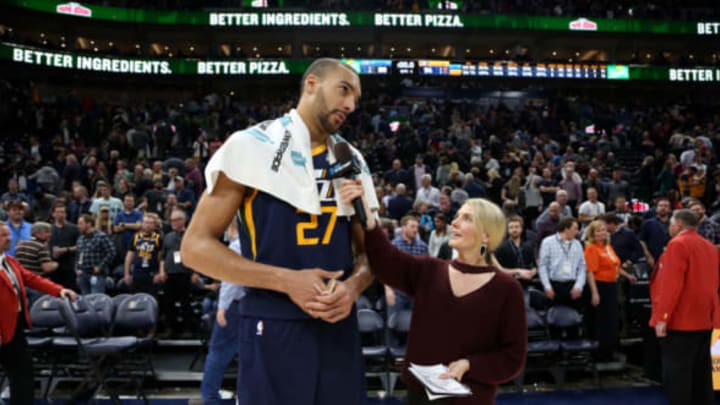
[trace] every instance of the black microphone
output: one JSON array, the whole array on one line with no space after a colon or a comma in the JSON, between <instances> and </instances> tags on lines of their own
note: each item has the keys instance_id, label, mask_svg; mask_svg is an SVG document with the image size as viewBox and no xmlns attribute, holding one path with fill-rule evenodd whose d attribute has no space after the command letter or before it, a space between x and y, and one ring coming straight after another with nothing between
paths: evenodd
<instances>
[{"instance_id":1,"label":"black microphone","mask_svg":"<svg viewBox=\"0 0 720 405\"><path fill-rule=\"evenodd\" d=\"M335 178L342 177L352 179L354 179L356 175L360 173L360 169L353 159L353 155L348 143L346 142L337 142L334 146L333 150L337 162L330 170L330 175ZM352 205L355 211L356 216L364 228L367 226L367 217L361 197L357 197L352 200Z\"/></svg>"}]
</instances>

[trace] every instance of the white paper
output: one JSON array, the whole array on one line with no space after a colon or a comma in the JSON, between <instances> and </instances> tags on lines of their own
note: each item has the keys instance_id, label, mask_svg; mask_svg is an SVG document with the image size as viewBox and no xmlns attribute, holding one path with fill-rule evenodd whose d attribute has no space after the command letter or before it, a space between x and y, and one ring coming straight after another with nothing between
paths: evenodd
<instances>
[{"instance_id":1,"label":"white paper","mask_svg":"<svg viewBox=\"0 0 720 405\"><path fill-rule=\"evenodd\" d=\"M444 379L440 379L440 375L448 372L448 366L441 364L423 366L410 363L409 371L425 386L429 399L432 400L453 396L468 396L472 394L470 389L453 378Z\"/></svg>"}]
</instances>

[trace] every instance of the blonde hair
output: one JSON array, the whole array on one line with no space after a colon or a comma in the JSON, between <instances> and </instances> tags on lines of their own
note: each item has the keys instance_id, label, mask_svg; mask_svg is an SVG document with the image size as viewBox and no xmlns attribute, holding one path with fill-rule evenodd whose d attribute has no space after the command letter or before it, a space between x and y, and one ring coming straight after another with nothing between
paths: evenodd
<instances>
[{"instance_id":1,"label":"blonde hair","mask_svg":"<svg viewBox=\"0 0 720 405\"><path fill-rule=\"evenodd\" d=\"M504 239L506 231L506 219L504 214L500 207L494 203L486 199L480 198L471 198L464 203L472 209L475 229L478 236L486 234L488 238L487 249L485 259L488 263L496 267L501 268L501 267L494 254L494 252ZM482 242L482 238L478 238L478 244L476 247L479 252Z\"/></svg>"},{"instance_id":2,"label":"blonde hair","mask_svg":"<svg viewBox=\"0 0 720 405\"><path fill-rule=\"evenodd\" d=\"M588 244L593 244L596 242L594 234L597 228L601 225L606 225L606 221L599 219L594 219L588 226L586 230L585 237L584 241ZM610 237L609 233L608 233L604 242L604 245L608 245Z\"/></svg>"}]
</instances>

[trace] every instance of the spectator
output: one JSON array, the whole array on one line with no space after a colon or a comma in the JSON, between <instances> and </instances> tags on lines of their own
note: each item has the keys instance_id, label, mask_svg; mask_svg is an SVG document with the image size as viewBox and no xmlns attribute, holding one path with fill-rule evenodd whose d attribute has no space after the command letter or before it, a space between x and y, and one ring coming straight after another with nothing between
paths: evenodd
<instances>
[{"instance_id":1,"label":"spectator","mask_svg":"<svg viewBox=\"0 0 720 405\"><path fill-rule=\"evenodd\" d=\"M582 225L584 229L588 224L599 216L605 213L605 205L598 200L599 193L595 188L591 187L587 189L587 195L588 199L580 205L578 212L579 212L579 221Z\"/></svg>"},{"instance_id":2,"label":"spectator","mask_svg":"<svg viewBox=\"0 0 720 405\"><path fill-rule=\"evenodd\" d=\"M552 171L548 168L544 168L542 172L542 179L537 182L538 186L543 199L543 206L549 206L556 198L557 191L560 189L557 183L552 177Z\"/></svg>"},{"instance_id":3,"label":"spectator","mask_svg":"<svg viewBox=\"0 0 720 405\"><path fill-rule=\"evenodd\" d=\"M502 270L516 278L524 280L526 282L532 279L537 273L537 269L535 255L535 247L533 241L529 241L524 238L524 221L522 217L515 215L507 218L507 237L497 248L495 255L500 265Z\"/></svg>"},{"instance_id":4,"label":"spectator","mask_svg":"<svg viewBox=\"0 0 720 405\"><path fill-rule=\"evenodd\" d=\"M566 192L568 200L567 205L573 210L577 210L582 198L582 180L577 172L575 172L575 166L574 162L566 162L562 173L562 180L558 183L558 187Z\"/></svg>"},{"instance_id":5,"label":"spectator","mask_svg":"<svg viewBox=\"0 0 720 405\"><path fill-rule=\"evenodd\" d=\"M528 170L528 174L523 185L524 205L522 214L525 222L528 226L531 226L541 213L543 208L543 199L542 194L539 188L539 183L542 179L542 176L537 175L535 166L531 166Z\"/></svg>"},{"instance_id":6,"label":"spectator","mask_svg":"<svg viewBox=\"0 0 720 405\"><path fill-rule=\"evenodd\" d=\"M106 234L96 229L91 216L87 214L82 214L78 220L78 228L80 232L80 236L77 242L77 248L75 268L78 272L77 280L79 288L83 295L91 293L105 293L106 283L106 278L109 273L110 266L115 255L115 249L112 243Z\"/></svg>"},{"instance_id":7,"label":"spectator","mask_svg":"<svg viewBox=\"0 0 720 405\"><path fill-rule=\"evenodd\" d=\"M49 248L47 243L50 237L51 226L48 222L34 222L31 228L31 239L21 241L17 244L15 254L16 259L22 264L25 269L43 277L48 278L57 268L59 264L51 259ZM27 288L28 306L31 306L41 295L41 293L31 288Z\"/></svg>"},{"instance_id":8,"label":"spectator","mask_svg":"<svg viewBox=\"0 0 720 405\"><path fill-rule=\"evenodd\" d=\"M472 173L466 173L464 177L464 184L463 188L468 195L469 198L483 198L487 195L485 189L480 181L477 181L476 176Z\"/></svg>"},{"instance_id":9,"label":"spectator","mask_svg":"<svg viewBox=\"0 0 720 405\"><path fill-rule=\"evenodd\" d=\"M587 269L587 283L591 292L591 303L594 308L595 328L594 326L595 335L599 343L598 360L602 362L612 360L618 343L619 333L619 304L617 280L621 274L633 283L638 280L621 268L622 263L610 244L610 238L604 220L594 220L588 226L585 239L584 257Z\"/></svg>"},{"instance_id":10,"label":"spectator","mask_svg":"<svg viewBox=\"0 0 720 405\"><path fill-rule=\"evenodd\" d=\"M174 182L175 186L174 189L174 193L177 198L177 202L178 206L182 207L186 212L188 217L191 218L195 207L196 201L196 196L194 192L190 189L185 187L185 183L184 178L180 176L176 176Z\"/></svg>"},{"instance_id":11,"label":"spectator","mask_svg":"<svg viewBox=\"0 0 720 405\"><path fill-rule=\"evenodd\" d=\"M626 199L629 198L629 185L627 181L623 180L622 175L622 170L616 167L612 172L612 180L606 184L607 193L608 193L607 197L608 201L614 201L619 196L624 196Z\"/></svg>"},{"instance_id":12,"label":"spectator","mask_svg":"<svg viewBox=\"0 0 720 405\"><path fill-rule=\"evenodd\" d=\"M554 234L558 231L558 227L561 216L561 210L560 205L556 202L552 202L547 209L547 215L539 217L535 225L535 229L537 233L537 242L538 248L545 237Z\"/></svg>"},{"instance_id":13,"label":"spectator","mask_svg":"<svg viewBox=\"0 0 720 405\"><path fill-rule=\"evenodd\" d=\"M160 215L164 214L164 204L167 198L168 191L163 188L163 180L154 179L153 182L153 187L149 189L144 192L143 197L145 201L145 210L148 212L153 212Z\"/></svg>"},{"instance_id":14,"label":"spectator","mask_svg":"<svg viewBox=\"0 0 720 405\"><path fill-rule=\"evenodd\" d=\"M441 246L448 241L451 235L450 225L448 225L446 216L442 213L437 213L433 219L435 228L431 233L428 244L428 252L430 256L438 257Z\"/></svg>"},{"instance_id":15,"label":"spectator","mask_svg":"<svg viewBox=\"0 0 720 405\"><path fill-rule=\"evenodd\" d=\"M68 221L75 224L82 214L90 214L90 209L92 205L92 201L88 197L88 192L85 186L78 184L73 187L73 199L69 202L68 211Z\"/></svg>"},{"instance_id":16,"label":"spectator","mask_svg":"<svg viewBox=\"0 0 720 405\"><path fill-rule=\"evenodd\" d=\"M113 222L112 231L113 234L121 234L124 249L128 249L132 243L133 238L136 232L140 230L143 217L143 215L139 210L135 209L135 197L129 193L124 195L123 200L123 210L115 215ZM122 257L124 257L126 252L117 252Z\"/></svg>"},{"instance_id":17,"label":"spectator","mask_svg":"<svg viewBox=\"0 0 720 405\"><path fill-rule=\"evenodd\" d=\"M185 179L188 183L189 187L193 192L196 196L200 196L205 189L204 180L203 176L199 168L196 160L191 158L185 159Z\"/></svg>"},{"instance_id":18,"label":"spectator","mask_svg":"<svg viewBox=\"0 0 720 405\"><path fill-rule=\"evenodd\" d=\"M157 289L156 285L164 282L167 278L164 268L160 266L160 255L162 243L160 235L156 230L156 226L155 219L149 215L145 215L142 220L141 229L136 232L132 241L128 248L124 263L124 277L125 285L133 291L146 293L157 296Z\"/></svg>"},{"instance_id":19,"label":"spectator","mask_svg":"<svg viewBox=\"0 0 720 405\"><path fill-rule=\"evenodd\" d=\"M616 216L620 219L622 223L627 224L630 217L633 215L632 210L630 210L625 196L620 195L615 198L614 202L614 210L610 212L612 214Z\"/></svg>"},{"instance_id":20,"label":"spectator","mask_svg":"<svg viewBox=\"0 0 720 405\"><path fill-rule=\"evenodd\" d=\"M419 191L422 186L423 179L426 174L430 175L428 167L424 163L424 159L422 155L417 155L415 158L415 162L413 166L413 174L415 182L414 189ZM435 206L438 204L431 204Z\"/></svg>"},{"instance_id":21,"label":"spectator","mask_svg":"<svg viewBox=\"0 0 720 405\"><path fill-rule=\"evenodd\" d=\"M704 204L699 200L692 200L688 205L688 207L698 218L697 232L702 236L720 249L720 225L712 221L706 216L706 212Z\"/></svg>"},{"instance_id":22,"label":"spectator","mask_svg":"<svg viewBox=\"0 0 720 405\"><path fill-rule=\"evenodd\" d=\"M77 283L77 276L75 272L75 253L77 249L77 242L80 235L78 228L75 224L67 222L67 209L65 205L60 204L56 204L53 208L52 212L53 222L51 230L51 235L49 243L52 256L58 263L58 268L50 274L50 279L54 282L74 291L79 291Z\"/></svg>"},{"instance_id":23,"label":"spectator","mask_svg":"<svg viewBox=\"0 0 720 405\"><path fill-rule=\"evenodd\" d=\"M9 210L10 208L9 206L11 202L20 201L29 204L29 199L27 195L23 192L19 191L19 187L18 182L15 178L11 178L7 184L8 190L0 196L0 200L5 208Z\"/></svg>"},{"instance_id":24,"label":"spectator","mask_svg":"<svg viewBox=\"0 0 720 405\"><path fill-rule=\"evenodd\" d=\"M411 209L413 205L412 199L408 196L406 187L404 183L398 183L395 187L395 196L391 197L388 202L388 214L390 218L400 221Z\"/></svg>"},{"instance_id":25,"label":"spectator","mask_svg":"<svg viewBox=\"0 0 720 405\"><path fill-rule=\"evenodd\" d=\"M605 222L607 230L610 235L610 242L613 249L621 261L623 269L628 272L632 271L633 264L637 263L642 260L647 258L637 235L629 227L622 224L621 220L618 216L609 213L602 216L602 220Z\"/></svg>"},{"instance_id":26,"label":"spectator","mask_svg":"<svg viewBox=\"0 0 720 405\"><path fill-rule=\"evenodd\" d=\"M162 245L160 267L160 274L167 274L164 288L170 316L172 331L179 332L183 330L184 325L186 330L191 320L190 301L192 290L192 270L184 265L180 252L180 247L185 230L187 219L184 211L175 208L170 217L171 230L162 240ZM181 318L185 325L181 324Z\"/></svg>"},{"instance_id":27,"label":"spectator","mask_svg":"<svg viewBox=\"0 0 720 405\"><path fill-rule=\"evenodd\" d=\"M222 281L219 294L217 311L208 349L208 353L204 368L201 389L203 404L210 404L217 403L221 400L220 391L225 371L230 363L238 354L238 348L242 343L240 329L242 317L237 309L240 301L245 295L245 290L242 286ZM229 248L240 255L241 249L237 231L230 231L231 237Z\"/></svg>"},{"instance_id":28,"label":"spectator","mask_svg":"<svg viewBox=\"0 0 720 405\"><path fill-rule=\"evenodd\" d=\"M414 184L414 180L409 178L407 171L403 169L401 161L398 159L394 159L392 163L392 168L386 171L383 177L384 182L391 185L396 186L400 183L404 184L406 188L409 187L413 187L409 180Z\"/></svg>"},{"instance_id":29,"label":"spectator","mask_svg":"<svg viewBox=\"0 0 720 405\"><path fill-rule=\"evenodd\" d=\"M439 207L440 192L438 188L432 186L432 176L429 174L425 174L421 176L420 185L417 190L416 195L415 201L426 201L431 207L435 208Z\"/></svg>"},{"instance_id":30,"label":"spectator","mask_svg":"<svg viewBox=\"0 0 720 405\"><path fill-rule=\"evenodd\" d=\"M35 192L30 217L31 221L47 221L49 218L51 209L56 200L56 196L45 191L42 187L38 187Z\"/></svg>"},{"instance_id":31,"label":"spectator","mask_svg":"<svg viewBox=\"0 0 720 405\"><path fill-rule=\"evenodd\" d=\"M6 223L10 231L10 248L5 251L5 253L15 257L15 249L18 242L30 239L31 235L31 224L24 220L25 211L27 207L21 200L16 200L8 204L8 219Z\"/></svg>"},{"instance_id":32,"label":"spectator","mask_svg":"<svg viewBox=\"0 0 720 405\"><path fill-rule=\"evenodd\" d=\"M415 256L423 256L428 255L428 245L418 237L418 221L415 217L407 215L403 217L400 222L401 226L401 234L392 240L393 245L402 251ZM412 301L403 293L386 286L386 301L388 305L388 316L398 311L412 309Z\"/></svg>"},{"instance_id":33,"label":"spectator","mask_svg":"<svg viewBox=\"0 0 720 405\"><path fill-rule=\"evenodd\" d=\"M93 199L92 204L89 210L91 214L96 215L100 212L100 208L106 205L109 209L111 221L119 212L123 210L123 204L121 200L111 195L111 190L107 183L103 180L101 180L96 183L96 188L98 193L97 197Z\"/></svg>"},{"instance_id":34,"label":"spectator","mask_svg":"<svg viewBox=\"0 0 720 405\"><path fill-rule=\"evenodd\" d=\"M556 304L565 305L579 308L579 302L586 280L586 265L582 246L576 238L579 230L577 219L571 217L565 217L558 222L558 233L543 238L541 244L538 262L538 271L546 296Z\"/></svg>"},{"instance_id":35,"label":"spectator","mask_svg":"<svg viewBox=\"0 0 720 405\"><path fill-rule=\"evenodd\" d=\"M639 237L643 246L652 254L652 260L647 263L653 267L663 252L670 239L669 232L669 228L671 209L670 200L666 197L661 197L657 199L656 208L656 217L644 220L642 224Z\"/></svg>"}]
</instances>

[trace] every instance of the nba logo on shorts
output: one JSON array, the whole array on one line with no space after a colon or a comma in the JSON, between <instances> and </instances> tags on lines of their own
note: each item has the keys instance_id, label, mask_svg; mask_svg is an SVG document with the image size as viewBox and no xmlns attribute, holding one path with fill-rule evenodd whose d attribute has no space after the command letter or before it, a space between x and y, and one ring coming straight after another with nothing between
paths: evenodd
<instances>
[{"instance_id":1,"label":"nba logo on shorts","mask_svg":"<svg viewBox=\"0 0 720 405\"><path fill-rule=\"evenodd\" d=\"M258 321L256 328L256 335L259 336L263 336L264 326L262 319L261 321Z\"/></svg>"}]
</instances>

